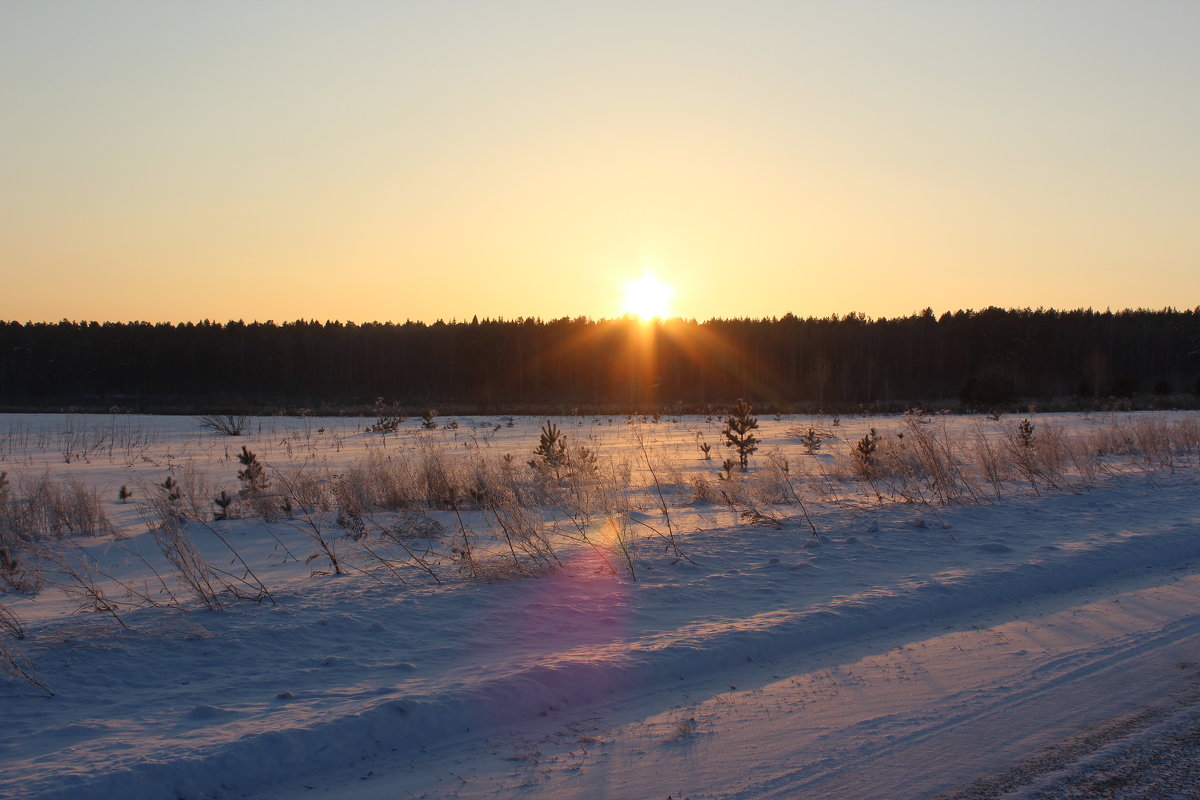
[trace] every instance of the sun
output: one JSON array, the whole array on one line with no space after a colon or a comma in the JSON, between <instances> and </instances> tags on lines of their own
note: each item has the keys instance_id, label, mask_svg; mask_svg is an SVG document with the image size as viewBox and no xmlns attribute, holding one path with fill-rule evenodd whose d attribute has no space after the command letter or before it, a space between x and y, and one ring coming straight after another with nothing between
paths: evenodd
<instances>
[{"instance_id":1,"label":"sun","mask_svg":"<svg viewBox=\"0 0 1200 800\"><path fill-rule=\"evenodd\" d=\"M622 313L636 316L644 321L656 318L664 319L670 314L670 301L674 293L673 288L664 283L651 273L647 273L637 280L625 284L625 295Z\"/></svg>"}]
</instances>

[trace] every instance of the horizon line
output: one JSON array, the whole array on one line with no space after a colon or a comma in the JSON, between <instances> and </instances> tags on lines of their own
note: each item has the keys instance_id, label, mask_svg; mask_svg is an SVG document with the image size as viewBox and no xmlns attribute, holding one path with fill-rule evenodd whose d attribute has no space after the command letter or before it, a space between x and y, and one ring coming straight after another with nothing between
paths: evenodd
<instances>
[{"instance_id":1,"label":"horizon line","mask_svg":"<svg viewBox=\"0 0 1200 800\"><path fill-rule=\"evenodd\" d=\"M454 317L448 320L438 317L433 322L408 318L403 321L389 319L364 321L302 317L278 321L272 318L261 320L229 319L223 322L213 318L174 321L139 319L113 320L80 319L36 320L0 319L0 325L34 326L67 324L72 325L143 325L160 326L217 325L221 326L242 325L283 326L287 325L404 326L468 325L490 323L548 324L562 321L590 324L629 322L644 324L680 323L702 325L717 322L777 322L790 318L802 321L842 321L853 319L863 322L876 322L931 317L935 320L965 314L978 314L991 311L1007 313L1104 314L1118 315L1129 313L1200 313L1200 303L1193 307L1165 306L1161 308L1129 307L1114 309L1109 305L1101 312L1091 306L1060 309L1046 306L1003 307L991 305L980 308L961 308L939 314L929 307L903 315L873 317L862 312L852 310L840 315L836 311L826 316L800 316L791 311L781 315L712 317L702 320L681 315L643 319L633 314L593 318L587 315L492 317L461 319Z\"/></svg>"}]
</instances>

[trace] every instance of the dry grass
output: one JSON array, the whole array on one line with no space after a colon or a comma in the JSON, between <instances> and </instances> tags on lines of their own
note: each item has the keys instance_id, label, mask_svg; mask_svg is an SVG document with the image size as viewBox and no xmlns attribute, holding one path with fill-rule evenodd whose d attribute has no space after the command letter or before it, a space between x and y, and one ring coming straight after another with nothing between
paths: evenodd
<instances>
[{"instance_id":1,"label":"dry grass","mask_svg":"<svg viewBox=\"0 0 1200 800\"><path fill-rule=\"evenodd\" d=\"M0 604L0 671L37 688L49 696L53 696L54 692L38 678L33 666L12 641L23 640L26 635L25 627L12 612Z\"/></svg>"},{"instance_id":2,"label":"dry grass","mask_svg":"<svg viewBox=\"0 0 1200 800\"><path fill-rule=\"evenodd\" d=\"M31 478L19 478L12 489L0 495L4 500L0 513L0 545L18 546L49 538L61 539L69 535L100 534L112 532L113 527L102 507L98 489L72 476L54 480L48 471Z\"/></svg>"},{"instance_id":3,"label":"dry grass","mask_svg":"<svg viewBox=\"0 0 1200 800\"><path fill-rule=\"evenodd\" d=\"M271 489L257 497L240 496L228 516L253 516L298 527L314 542L313 554L334 572L374 565L393 570L414 565L437 578L437 571L455 564L474 577L491 579L542 574L559 566L564 548L589 547L613 570L636 576L641 541L654 538L675 558L684 558L684 537L674 518L686 503L726 505L754 524L787 525L799 521L818 533L809 507L823 503L908 503L930 508L993 501L1015 494L1088 489L1121 472L1171 470L1200 461L1200 419L1149 415L1115 416L1101 424L1069 429L1034 416L1025 428L1014 418L955 428L936 417L909 414L867 436L839 438L824 429L821 455L773 449L760 453L747 472L721 473L715 462L702 460L687 443L650 443L640 422L630 424L631 447L604 458L566 434L563 459L543 469L529 453L500 454L475 436L461 449L425 436L370 444L362 456L336 475L310 460L270 465ZM30 542L112 530L95 490L72 478L56 479L46 474L12 480L0 506L0 542L16 549ZM178 497L170 500L156 483L141 486L137 497L149 510L160 545L194 598L214 605L246 587L207 570L178 531L213 520L215 485L190 460L169 469ZM8 570L0 579L11 590L36 591L33 573ZM74 431L73 442L88 432Z\"/></svg>"},{"instance_id":4,"label":"dry grass","mask_svg":"<svg viewBox=\"0 0 1200 800\"><path fill-rule=\"evenodd\" d=\"M356 572L407 583L416 574L438 583L456 570L473 580L491 581L540 576L587 552L599 568L637 580L641 558L664 553L673 560L688 560L686 534L674 520L681 506L692 503L728 505L748 525L819 531L811 509L818 504L902 503L920 505L936 516L940 507L1050 491L1084 491L1130 471L1147 474L1196 466L1200 459L1200 418L1153 415L1114 416L1096 424L1065 427L1043 418L992 420L957 429L936 418L909 415L863 439L824 437L819 455L773 449L760 453L747 472L722 472L688 445L649 443L636 422L631 428L632 446L606 457L568 438L563 460L550 470L530 464L530 453L500 454L476 439L460 449L425 438L375 443L338 475L310 460L283 459L269 466L270 490L237 499L229 517L259 517L267 534L278 538L279 524L301 531L311 544L310 552L287 556L316 562L314 572ZM135 496L153 538L170 568L152 591L96 572L96 565L68 537L114 532L97 489L72 476L56 478L49 472L0 479L0 590L33 593L51 585L76 600L81 610L103 613L125 626L124 612L149 606L224 608L234 599L271 600L270 591L231 545L222 523L212 523L217 486L192 460L167 465L175 489L170 493L155 481L141 485ZM98 434L81 428L57 439L69 459L96 457L106 441L113 459L143 439L135 432ZM47 692L16 645L25 628L0 605L0 670ZM224 568L203 557L196 537L207 546L224 547L232 557ZM0 448L15 447L12 433Z\"/></svg>"}]
</instances>

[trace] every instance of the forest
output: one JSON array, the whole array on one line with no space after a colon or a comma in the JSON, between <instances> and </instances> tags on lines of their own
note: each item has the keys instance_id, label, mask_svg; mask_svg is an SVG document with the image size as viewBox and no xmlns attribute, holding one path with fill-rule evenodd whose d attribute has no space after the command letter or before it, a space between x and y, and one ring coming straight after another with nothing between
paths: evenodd
<instances>
[{"instance_id":1,"label":"forest","mask_svg":"<svg viewBox=\"0 0 1200 800\"><path fill-rule=\"evenodd\" d=\"M0 322L0 406L7 410L197 411L206 410L361 412L379 399L402 409L436 408L446 413L530 413L692 411L725 405L742 396L766 412L898 410L914 406L987 410L1039 404L1070 408L1194 405L1200 392L1200 308L1118 311L991 308L936 314L930 309L905 317L872 319L858 312L824 318L716 319L707 321L568 318L387 323L297 322Z\"/></svg>"}]
</instances>

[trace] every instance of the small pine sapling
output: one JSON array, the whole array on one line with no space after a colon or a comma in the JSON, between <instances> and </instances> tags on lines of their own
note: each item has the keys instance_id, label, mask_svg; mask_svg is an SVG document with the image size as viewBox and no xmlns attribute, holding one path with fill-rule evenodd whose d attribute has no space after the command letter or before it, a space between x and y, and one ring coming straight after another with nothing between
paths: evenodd
<instances>
[{"instance_id":1,"label":"small pine sapling","mask_svg":"<svg viewBox=\"0 0 1200 800\"><path fill-rule=\"evenodd\" d=\"M261 496L268 488L269 482L262 464L257 460L257 456L244 445L242 451L237 457L238 462L245 467L238 472L238 478L242 483L243 487L240 493L245 497L254 497Z\"/></svg>"},{"instance_id":2,"label":"small pine sapling","mask_svg":"<svg viewBox=\"0 0 1200 800\"><path fill-rule=\"evenodd\" d=\"M181 507L182 491L177 481L169 475L164 482L159 484L159 488L164 492L165 502L162 512L164 519L176 522L183 519L183 513Z\"/></svg>"},{"instance_id":3,"label":"small pine sapling","mask_svg":"<svg viewBox=\"0 0 1200 800\"><path fill-rule=\"evenodd\" d=\"M164 482L160 486L166 494L166 499L173 505L178 503L182 497L182 493L178 483L169 475Z\"/></svg>"},{"instance_id":4,"label":"small pine sapling","mask_svg":"<svg viewBox=\"0 0 1200 800\"><path fill-rule=\"evenodd\" d=\"M875 428L871 428L868 434L857 442L853 455L859 475L870 477L874 474L879 438Z\"/></svg>"},{"instance_id":5,"label":"small pine sapling","mask_svg":"<svg viewBox=\"0 0 1200 800\"><path fill-rule=\"evenodd\" d=\"M223 490L214 499L214 504L220 509L214 513L213 517L214 521L222 521L230 518L228 509L233 501L233 497Z\"/></svg>"},{"instance_id":6,"label":"small pine sapling","mask_svg":"<svg viewBox=\"0 0 1200 800\"><path fill-rule=\"evenodd\" d=\"M1017 430L1017 438L1018 442L1022 447L1027 449L1032 448L1033 444L1035 426L1027 417L1019 423Z\"/></svg>"},{"instance_id":7,"label":"small pine sapling","mask_svg":"<svg viewBox=\"0 0 1200 800\"><path fill-rule=\"evenodd\" d=\"M121 502L124 503L132 496L133 492L127 488L129 487L122 485L118 493L118 497Z\"/></svg>"},{"instance_id":8,"label":"small pine sapling","mask_svg":"<svg viewBox=\"0 0 1200 800\"><path fill-rule=\"evenodd\" d=\"M755 417L751 416L752 406L743 399L739 399L732 409L726 420L726 426L723 432L726 440L723 444L737 452L739 468L743 471L747 471L749 456L757 450L758 440L751 432L758 428L758 421Z\"/></svg>"},{"instance_id":9,"label":"small pine sapling","mask_svg":"<svg viewBox=\"0 0 1200 800\"><path fill-rule=\"evenodd\" d=\"M806 432L801 438L805 453L813 456L821 448L822 438L818 432L813 428L809 427Z\"/></svg>"},{"instance_id":10,"label":"small pine sapling","mask_svg":"<svg viewBox=\"0 0 1200 800\"><path fill-rule=\"evenodd\" d=\"M561 476L561 469L567 460L567 453L565 441L558 427L552 422L548 420L546 425L542 427L538 446L532 453L537 457L528 462L529 466L536 471L543 474L551 474L557 481Z\"/></svg>"},{"instance_id":11,"label":"small pine sapling","mask_svg":"<svg viewBox=\"0 0 1200 800\"><path fill-rule=\"evenodd\" d=\"M394 433L398 430L404 421L404 417L400 412L400 407L398 402L387 404L383 397L378 397L373 404L377 415L377 421L366 428L366 432L383 434Z\"/></svg>"},{"instance_id":12,"label":"small pine sapling","mask_svg":"<svg viewBox=\"0 0 1200 800\"><path fill-rule=\"evenodd\" d=\"M366 537L367 533L366 524L359 509L353 503L339 507L335 521L338 526L354 541L360 541Z\"/></svg>"},{"instance_id":13,"label":"small pine sapling","mask_svg":"<svg viewBox=\"0 0 1200 800\"><path fill-rule=\"evenodd\" d=\"M706 442L702 442L699 444L699 448L703 456L703 460L711 460L711 446Z\"/></svg>"},{"instance_id":14,"label":"small pine sapling","mask_svg":"<svg viewBox=\"0 0 1200 800\"><path fill-rule=\"evenodd\" d=\"M438 423L436 422L437 412L435 409L427 409L421 416L423 429L432 430L438 428Z\"/></svg>"},{"instance_id":15,"label":"small pine sapling","mask_svg":"<svg viewBox=\"0 0 1200 800\"><path fill-rule=\"evenodd\" d=\"M738 464L733 458L726 458L722 463L722 468L723 472L718 474L718 479L724 481L728 481L732 480L732 471Z\"/></svg>"}]
</instances>

